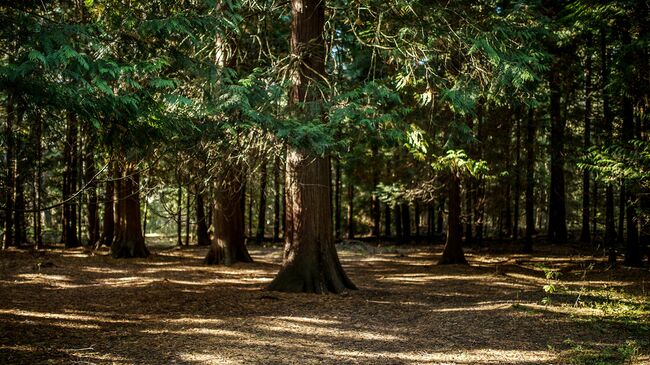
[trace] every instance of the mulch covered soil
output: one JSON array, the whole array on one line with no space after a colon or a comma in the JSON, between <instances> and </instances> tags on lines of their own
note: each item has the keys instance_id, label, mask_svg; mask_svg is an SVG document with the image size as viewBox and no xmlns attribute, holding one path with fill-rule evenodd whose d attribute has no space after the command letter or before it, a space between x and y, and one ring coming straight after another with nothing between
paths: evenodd
<instances>
[{"instance_id":1,"label":"mulch covered soil","mask_svg":"<svg viewBox=\"0 0 650 365\"><path fill-rule=\"evenodd\" d=\"M625 322L608 320L603 311L585 305L573 295L554 295L550 305L542 304L546 279L540 264L562 271L561 286L567 288L620 289L643 297L650 289L649 269L606 270L602 260L567 252L539 252L534 256L478 251L467 254L471 266L435 266L442 246L378 247L359 243L339 246L342 263L359 290L337 295L286 294L262 290L280 268L281 248L250 247L255 263L207 267L201 262L207 248L194 247L179 249L158 246L149 259L114 260L105 249L95 253L82 249L65 250L52 246L45 254L13 249L0 253L0 364L417 364L563 364L563 353L576 346L611 348L633 341L640 347L632 363L649 363L646 334Z\"/></svg>"}]
</instances>

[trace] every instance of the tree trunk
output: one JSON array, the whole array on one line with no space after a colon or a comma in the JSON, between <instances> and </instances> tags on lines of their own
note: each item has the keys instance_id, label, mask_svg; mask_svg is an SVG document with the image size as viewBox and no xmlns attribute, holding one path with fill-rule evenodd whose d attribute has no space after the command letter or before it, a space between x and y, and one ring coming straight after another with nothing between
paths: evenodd
<instances>
[{"instance_id":1,"label":"tree trunk","mask_svg":"<svg viewBox=\"0 0 650 365\"><path fill-rule=\"evenodd\" d=\"M330 194L331 170L329 156L322 157L297 148L291 148L287 157L287 200L286 209L287 233L285 241L284 261L279 273L269 286L270 290L317 293L330 292L339 293L346 289L356 289L343 270L334 245ZM292 104L308 103L312 105L302 110L302 117L322 117L322 107L319 93L311 83L326 77L324 64L325 50L323 35L325 19L324 14L325 0L292 0L292 24L291 51L301 62L293 77L293 85L289 99ZM319 109L316 115L312 111ZM301 105L295 105L300 109Z\"/></svg>"},{"instance_id":2,"label":"tree trunk","mask_svg":"<svg viewBox=\"0 0 650 365\"><path fill-rule=\"evenodd\" d=\"M551 133L550 140L551 172L549 208L548 214L549 218L548 232L549 240L554 243L567 243L567 236L565 198L564 155L564 138L566 121L561 112L561 77L559 69L560 65L557 59L551 67L549 78L550 100Z\"/></svg>"},{"instance_id":3,"label":"tree trunk","mask_svg":"<svg viewBox=\"0 0 650 365\"><path fill-rule=\"evenodd\" d=\"M77 223L75 197L73 200L73 195L76 191L77 187L77 165L75 156L77 151L77 121L75 116L69 113L68 116L68 123L64 151L65 164L64 177L63 196L65 201L63 211L63 239L65 248L79 247L81 244L78 239L76 225Z\"/></svg>"},{"instance_id":4,"label":"tree trunk","mask_svg":"<svg viewBox=\"0 0 650 365\"><path fill-rule=\"evenodd\" d=\"M460 184L460 178L453 172L448 183L449 197L447 236L447 240L442 255L442 257L438 264L467 264L462 247L462 240L461 207Z\"/></svg>"},{"instance_id":5,"label":"tree trunk","mask_svg":"<svg viewBox=\"0 0 650 365\"><path fill-rule=\"evenodd\" d=\"M210 245L210 240L206 220L203 195L200 191L198 186L196 186L196 201L195 206L196 210L197 232L197 244L200 246L206 246Z\"/></svg>"},{"instance_id":6,"label":"tree trunk","mask_svg":"<svg viewBox=\"0 0 650 365\"><path fill-rule=\"evenodd\" d=\"M337 158L335 161L335 188L334 192L335 196L334 202L335 202L334 206L335 232L335 240L340 242L342 234L341 225L342 220L341 191L342 187L341 176L341 164L340 159Z\"/></svg>"},{"instance_id":7,"label":"tree trunk","mask_svg":"<svg viewBox=\"0 0 650 365\"><path fill-rule=\"evenodd\" d=\"M372 161L374 162L371 168L372 170L372 186L373 190L371 193L371 215L373 224L372 229L372 235L375 239L379 239L380 235L381 209L379 199L376 191L379 184L379 152L377 147L373 145L372 150Z\"/></svg>"},{"instance_id":8,"label":"tree trunk","mask_svg":"<svg viewBox=\"0 0 650 365\"><path fill-rule=\"evenodd\" d=\"M5 187L6 185L5 217L4 236L2 248L6 249L14 244L13 229L15 181L14 170L16 161L14 151L15 147L14 138L15 111L13 94L9 94L7 101L5 134L6 152L6 166Z\"/></svg>"},{"instance_id":9,"label":"tree trunk","mask_svg":"<svg viewBox=\"0 0 650 365\"><path fill-rule=\"evenodd\" d=\"M609 56L607 50L607 39L605 27L600 29L601 49L600 48L602 71L601 78L601 82L603 110L603 128L605 136L605 146L608 147L612 145L612 116L610 107L608 86L609 82ZM605 211L605 244L608 249L608 259L610 266L616 266L616 237L614 211L614 199L612 183L608 182L606 188Z\"/></svg>"},{"instance_id":10,"label":"tree trunk","mask_svg":"<svg viewBox=\"0 0 650 365\"><path fill-rule=\"evenodd\" d=\"M415 239L417 243L420 239L421 234L420 231L420 214L421 216L419 200L418 202L417 200L415 203L414 215L415 231Z\"/></svg>"},{"instance_id":11,"label":"tree trunk","mask_svg":"<svg viewBox=\"0 0 650 365\"><path fill-rule=\"evenodd\" d=\"M240 169L234 168L237 172L230 173L224 179L222 184L218 187L215 195L216 201L214 212L214 222L215 232L210 249L204 261L210 265L229 265L239 262L253 262L253 261L246 247L244 213L244 204L241 203L245 198L245 185L241 176L238 176Z\"/></svg>"},{"instance_id":12,"label":"tree trunk","mask_svg":"<svg viewBox=\"0 0 650 365\"><path fill-rule=\"evenodd\" d=\"M404 243L409 243L411 238L411 227L410 210L409 203L405 202L401 204L401 210L400 208L402 219L402 238Z\"/></svg>"},{"instance_id":13,"label":"tree trunk","mask_svg":"<svg viewBox=\"0 0 650 365\"><path fill-rule=\"evenodd\" d=\"M354 207L354 186L351 181L349 181L347 187L348 208L347 215L348 234L347 236L348 240L354 239L355 235Z\"/></svg>"},{"instance_id":14,"label":"tree trunk","mask_svg":"<svg viewBox=\"0 0 650 365\"><path fill-rule=\"evenodd\" d=\"M465 212L466 212L465 216L466 220L465 225L465 242L471 245L473 238L473 221L472 212L473 208L472 201L472 178L467 178L467 187L465 190Z\"/></svg>"},{"instance_id":15,"label":"tree trunk","mask_svg":"<svg viewBox=\"0 0 650 365\"><path fill-rule=\"evenodd\" d=\"M519 239L520 198L521 192L521 121L522 117L520 108L517 108L516 119L516 134L515 157L515 162L516 166L515 171L514 196L514 211L513 218L512 239L516 241Z\"/></svg>"},{"instance_id":16,"label":"tree trunk","mask_svg":"<svg viewBox=\"0 0 650 365\"><path fill-rule=\"evenodd\" d=\"M438 207L437 217L436 232L438 234L442 234L443 230L444 221L444 217L445 197L441 198Z\"/></svg>"},{"instance_id":17,"label":"tree trunk","mask_svg":"<svg viewBox=\"0 0 650 365\"><path fill-rule=\"evenodd\" d=\"M280 199L281 195L280 188L280 168L281 170L279 159L280 158L276 157L274 167L274 224L273 239L275 243L279 240L280 232L280 213Z\"/></svg>"},{"instance_id":18,"label":"tree trunk","mask_svg":"<svg viewBox=\"0 0 650 365\"><path fill-rule=\"evenodd\" d=\"M180 178L180 171L177 177L178 182L177 193L177 208L176 217L177 239L177 246L182 247L183 244L182 239L182 186Z\"/></svg>"},{"instance_id":19,"label":"tree trunk","mask_svg":"<svg viewBox=\"0 0 650 365\"><path fill-rule=\"evenodd\" d=\"M136 171L136 166L132 163L127 162L124 171L119 190L118 201L121 202L119 212L120 217L118 226L119 232L111 247L111 253L114 258L143 258L149 256L149 251L146 246L142 230L141 221L139 190L139 172Z\"/></svg>"},{"instance_id":20,"label":"tree trunk","mask_svg":"<svg viewBox=\"0 0 650 365\"><path fill-rule=\"evenodd\" d=\"M88 139L84 151L84 163L85 167L84 172L84 176L87 186L86 188L88 197L87 214L88 245L92 247L99 241L99 228L98 203L97 190L97 184L94 179L96 172L94 154L94 147L96 144L95 132L86 123L86 135Z\"/></svg>"},{"instance_id":21,"label":"tree trunk","mask_svg":"<svg viewBox=\"0 0 650 365\"><path fill-rule=\"evenodd\" d=\"M394 207L395 215L396 237L396 241L400 242L403 238L402 220L401 205L397 202Z\"/></svg>"},{"instance_id":22,"label":"tree trunk","mask_svg":"<svg viewBox=\"0 0 650 365\"><path fill-rule=\"evenodd\" d=\"M260 192L260 197L258 215L258 222L256 236L256 241L259 245L264 239L265 230L266 224L266 202L267 198L266 194L267 176L267 166L266 161L263 161L261 169Z\"/></svg>"},{"instance_id":23,"label":"tree trunk","mask_svg":"<svg viewBox=\"0 0 650 365\"><path fill-rule=\"evenodd\" d=\"M586 154L591 145L591 71L592 73L591 64L592 66L591 53L592 37L588 33L586 43L585 78L585 99L584 122L584 138L583 147ZM590 222L590 175L588 169L584 169L583 174L582 205L582 225L580 239L581 242L587 243L591 242Z\"/></svg>"},{"instance_id":24,"label":"tree trunk","mask_svg":"<svg viewBox=\"0 0 650 365\"><path fill-rule=\"evenodd\" d=\"M384 221L385 219L384 225L385 231L384 229L384 234L387 239L391 237L391 223L392 225L391 218L391 210L390 206L387 202L384 209L385 213Z\"/></svg>"},{"instance_id":25,"label":"tree trunk","mask_svg":"<svg viewBox=\"0 0 650 365\"><path fill-rule=\"evenodd\" d=\"M535 135L536 127L534 117L534 110L529 108L526 132L526 178L525 201L525 211L526 221L525 238L523 250L526 253L531 253L533 249L533 237L535 229L534 208L534 190L535 150Z\"/></svg>"},{"instance_id":26,"label":"tree trunk","mask_svg":"<svg viewBox=\"0 0 650 365\"><path fill-rule=\"evenodd\" d=\"M35 160L36 166L34 170L34 206L35 210L34 221L34 233L35 248L39 250L44 248L42 236L42 220L41 216L42 202L42 182L43 178L42 169L42 128L43 122L42 117L39 113L36 117L34 136L34 142L36 146Z\"/></svg>"},{"instance_id":27,"label":"tree trunk","mask_svg":"<svg viewBox=\"0 0 650 365\"><path fill-rule=\"evenodd\" d=\"M189 246L190 242L190 236L191 212L191 206L190 208L191 202L191 196L190 192L189 187L186 190L186 202L185 209L186 213L185 215L186 219L185 224L185 246Z\"/></svg>"},{"instance_id":28,"label":"tree trunk","mask_svg":"<svg viewBox=\"0 0 650 365\"><path fill-rule=\"evenodd\" d=\"M114 239L115 224L114 215L114 187L115 183L113 180L115 176L114 168L115 164L111 157L109 161L109 167L108 178L105 184L104 209L103 222L102 245L110 246Z\"/></svg>"}]
</instances>

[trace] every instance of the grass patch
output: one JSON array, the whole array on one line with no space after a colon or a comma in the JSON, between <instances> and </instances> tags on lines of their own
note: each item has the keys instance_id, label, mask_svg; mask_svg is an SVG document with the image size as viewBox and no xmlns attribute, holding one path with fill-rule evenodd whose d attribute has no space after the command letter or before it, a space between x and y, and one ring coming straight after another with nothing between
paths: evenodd
<instances>
[{"instance_id":1,"label":"grass patch","mask_svg":"<svg viewBox=\"0 0 650 365\"><path fill-rule=\"evenodd\" d=\"M571 348L560 353L560 359L563 364L578 365L605 365L630 364L639 353L639 347L635 341L627 341L626 343L616 346L612 346L597 348L590 348L579 344L575 344L569 341Z\"/></svg>"}]
</instances>

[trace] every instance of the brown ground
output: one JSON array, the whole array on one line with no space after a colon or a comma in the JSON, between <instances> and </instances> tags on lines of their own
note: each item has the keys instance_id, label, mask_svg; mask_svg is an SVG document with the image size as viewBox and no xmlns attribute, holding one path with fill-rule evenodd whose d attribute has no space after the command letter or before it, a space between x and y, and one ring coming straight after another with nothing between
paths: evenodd
<instances>
[{"instance_id":1,"label":"brown ground","mask_svg":"<svg viewBox=\"0 0 650 365\"><path fill-rule=\"evenodd\" d=\"M24 251L0 252L0 364L359 364L542 364L575 363L570 355L576 348L614 351L628 341L639 349L633 354L633 364L649 363L647 310L637 318L609 314L579 303L598 302L599 298L585 292L576 306L576 291L553 295L551 305L541 305L547 281L538 263L562 270L558 287L569 290L587 288L623 288L630 303L647 302L650 273L647 269L604 270L601 262L589 257L541 252L542 258L502 253L476 252L467 256L472 266L433 266L442 247L415 247L379 248L358 244L340 248L343 265L360 290L340 295L287 294L262 291L277 271L281 260L279 248L251 248L256 263L221 267L205 267L201 261L206 249L193 247L180 250L157 247L150 259L114 260L104 250L95 255L83 250L52 250L40 256Z\"/></svg>"}]
</instances>

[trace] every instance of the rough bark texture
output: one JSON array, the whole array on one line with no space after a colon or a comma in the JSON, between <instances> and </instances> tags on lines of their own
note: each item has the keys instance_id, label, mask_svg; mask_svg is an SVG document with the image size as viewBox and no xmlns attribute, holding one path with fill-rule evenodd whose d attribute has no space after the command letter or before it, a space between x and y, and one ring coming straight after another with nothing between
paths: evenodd
<instances>
[{"instance_id":1,"label":"rough bark texture","mask_svg":"<svg viewBox=\"0 0 650 365\"><path fill-rule=\"evenodd\" d=\"M591 145L591 74L592 70L591 53L590 49L592 44L592 38L590 34L588 34L586 43L585 78L585 100L584 123L584 139L583 146L585 153ZM580 237L581 242L589 243L591 241L590 222L590 176L589 172L586 168L583 172L582 205L582 225Z\"/></svg>"},{"instance_id":2,"label":"rough bark texture","mask_svg":"<svg viewBox=\"0 0 650 365\"><path fill-rule=\"evenodd\" d=\"M210 245L210 240L208 231L208 227L205 214L205 207L203 195L199 190L197 186L196 201L195 206L196 210L197 230L197 244L200 246L206 246Z\"/></svg>"},{"instance_id":3,"label":"rough bark texture","mask_svg":"<svg viewBox=\"0 0 650 365\"><path fill-rule=\"evenodd\" d=\"M6 152L6 161L5 192L5 218L4 237L2 247L5 249L14 244L13 230L14 204L15 179L14 172L15 165L14 142L14 135L13 128L15 121L14 97L10 95L7 101L7 116L4 134L5 134Z\"/></svg>"},{"instance_id":4,"label":"rough bark texture","mask_svg":"<svg viewBox=\"0 0 650 365\"><path fill-rule=\"evenodd\" d=\"M279 240L280 234L280 222L281 218L280 205L280 198L281 194L280 187L280 164L279 159L280 158L276 157L274 167L274 221L273 240L275 241Z\"/></svg>"},{"instance_id":5,"label":"rough bark texture","mask_svg":"<svg viewBox=\"0 0 650 365\"><path fill-rule=\"evenodd\" d=\"M286 233L283 265L278 274L269 286L270 290L290 292L302 292L319 293L330 292L339 293L346 289L355 289L354 285L344 272L339 260L334 244L330 193L331 173L330 160L328 156L322 157L300 149L290 148L287 155L286 176ZM325 0L292 0L292 30L291 45L292 55L301 62L294 73L290 101L294 104L306 102L314 107L301 108L301 105L296 105L305 116L317 117L322 114L319 91L309 85L312 82L319 82L325 75L324 59L325 51L323 37Z\"/></svg>"},{"instance_id":6,"label":"rough bark texture","mask_svg":"<svg viewBox=\"0 0 650 365\"><path fill-rule=\"evenodd\" d=\"M533 249L533 242L532 238L535 230L534 209L534 187L535 153L534 149L535 145L535 132L536 128L533 108L529 109L526 132L526 177L525 200L525 212L526 220L525 237L523 251L529 254Z\"/></svg>"},{"instance_id":7,"label":"rough bark texture","mask_svg":"<svg viewBox=\"0 0 650 365\"><path fill-rule=\"evenodd\" d=\"M205 259L206 264L218 264L229 265L239 262L251 262L253 261L246 247L245 237L244 204L241 203L245 198L245 188L241 177L234 174L225 177L224 182L217 190L215 194L216 202L213 215L215 232L210 249Z\"/></svg>"},{"instance_id":8,"label":"rough bark texture","mask_svg":"<svg viewBox=\"0 0 650 365\"><path fill-rule=\"evenodd\" d=\"M77 189L77 163L76 159L77 147L77 120L73 115L69 114L64 151L65 166L63 188L63 197L66 202L63 206L63 241L66 248L78 247L82 244L78 241L76 225L77 225L77 216L75 199L71 198Z\"/></svg>"},{"instance_id":9,"label":"rough bark texture","mask_svg":"<svg viewBox=\"0 0 650 365\"><path fill-rule=\"evenodd\" d=\"M109 160L109 177L105 184L104 206L103 225L101 243L109 247L112 243L114 238L115 223L114 218L114 186L115 184L113 180L115 171L114 170L114 162Z\"/></svg>"},{"instance_id":10,"label":"rough bark texture","mask_svg":"<svg viewBox=\"0 0 650 365\"><path fill-rule=\"evenodd\" d=\"M449 198L448 215L447 240L442 255L442 257L438 264L467 264L462 247L462 234L461 211L460 179L456 174L452 174L448 183Z\"/></svg>"},{"instance_id":11,"label":"rough bark texture","mask_svg":"<svg viewBox=\"0 0 650 365\"><path fill-rule=\"evenodd\" d=\"M128 162L125 168L118 195L118 201L121 202L119 212L119 223L116 228L118 228L118 233L111 247L111 253L114 258L143 258L149 256L149 251L146 246L142 230L140 207L139 188L139 172L136 171L136 166Z\"/></svg>"},{"instance_id":12,"label":"rough bark texture","mask_svg":"<svg viewBox=\"0 0 650 365\"><path fill-rule=\"evenodd\" d=\"M256 234L256 241L259 245L264 239L266 223L266 205L267 197L266 188L268 175L266 162L263 162L261 169L260 192L259 208L258 213L258 224Z\"/></svg>"},{"instance_id":13,"label":"rough bark texture","mask_svg":"<svg viewBox=\"0 0 650 365\"><path fill-rule=\"evenodd\" d=\"M341 239L341 223L342 219L341 198L341 191L342 187L341 178L341 163L337 158L335 165L335 188L334 192L335 196L334 201L335 202L334 206L335 212L334 211L335 229L335 240L338 241Z\"/></svg>"},{"instance_id":14,"label":"rough bark texture","mask_svg":"<svg viewBox=\"0 0 650 365\"><path fill-rule=\"evenodd\" d=\"M554 243L565 243L567 239L565 196L564 155L563 149L564 147L564 138L566 121L561 112L561 90L560 74L559 70L560 64L556 61L551 67L551 71L549 75L550 103L551 132L550 141L551 176L550 187L548 236L550 241Z\"/></svg>"}]
</instances>

